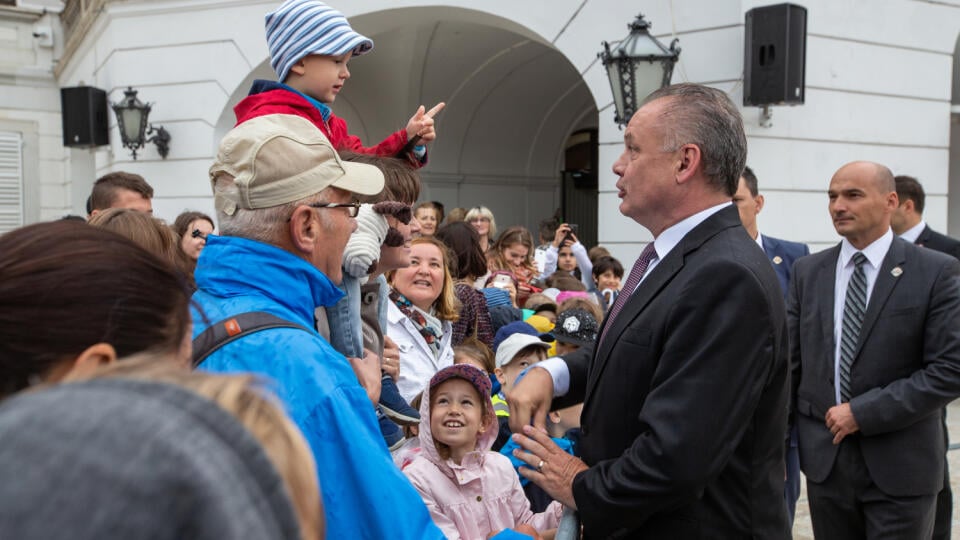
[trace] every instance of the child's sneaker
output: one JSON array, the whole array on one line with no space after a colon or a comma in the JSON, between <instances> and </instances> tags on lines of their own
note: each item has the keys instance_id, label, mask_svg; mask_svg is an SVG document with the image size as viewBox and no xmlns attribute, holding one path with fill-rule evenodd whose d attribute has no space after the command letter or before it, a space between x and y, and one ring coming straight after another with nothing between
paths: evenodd
<instances>
[{"instance_id":1,"label":"child's sneaker","mask_svg":"<svg viewBox=\"0 0 960 540\"><path fill-rule=\"evenodd\" d=\"M383 375L379 405L385 415L391 420L401 425L418 425L420 422L420 416L418 411L409 405L400 394L398 389L393 379L388 375Z\"/></svg>"}]
</instances>

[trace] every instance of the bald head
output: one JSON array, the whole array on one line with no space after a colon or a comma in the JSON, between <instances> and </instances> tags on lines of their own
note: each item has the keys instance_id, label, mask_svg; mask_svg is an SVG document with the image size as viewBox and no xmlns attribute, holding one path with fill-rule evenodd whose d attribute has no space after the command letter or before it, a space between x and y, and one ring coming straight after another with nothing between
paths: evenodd
<instances>
[{"instance_id":1,"label":"bald head","mask_svg":"<svg viewBox=\"0 0 960 540\"><path fill-rule=\"evenodd\" d=\"M856 249L863 249L881 237L890 229L891 217L898 206L898 201L893 174L887 167L873 162L857 161L845 165L836 172L831 180L828 192L830 202L829 207L835 228L839 234L847 239Z\"/></svg>"},{"instance_id":2,"label":"bald head","mask_svg":"<svg viewBox=\"0 0 960 540\"><path fill-rule=\"evenodd\" d=\"M896 185L893 173L889 168L878 163L867 161L854 161L843 166L835 173L834 177L842 173L856 176L868 182L872 182L877 189L885 193L896 191Z\"/></svg>"}]
</instances>

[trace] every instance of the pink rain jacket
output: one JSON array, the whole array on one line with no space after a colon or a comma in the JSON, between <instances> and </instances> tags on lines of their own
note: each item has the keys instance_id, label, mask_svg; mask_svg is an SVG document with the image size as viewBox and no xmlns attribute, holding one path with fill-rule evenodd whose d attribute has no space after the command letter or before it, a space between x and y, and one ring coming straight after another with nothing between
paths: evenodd
<instances>
[{"instance_id":1,"label":"pink rain jacket","mask_svg":"<svg viewBox=\"0 0 960 540\"><path fill-rule=\"evenodd\" d=\"M434 521L449 540L485 540L489 533L515 527L520 524L528 524L540 531L557 527L563 510L561 503L553 501L543 513L534 514L520 484L518 476L507 457L490 450L498 432L496 423L479 436L476 451L466 454L459 466L452 460L442 460L437 451L430 429L430 388L424 390L420 411L421 418L419 435L422 451L411 464L403 470L425 502Z\"/></svg>"}]
</instances>

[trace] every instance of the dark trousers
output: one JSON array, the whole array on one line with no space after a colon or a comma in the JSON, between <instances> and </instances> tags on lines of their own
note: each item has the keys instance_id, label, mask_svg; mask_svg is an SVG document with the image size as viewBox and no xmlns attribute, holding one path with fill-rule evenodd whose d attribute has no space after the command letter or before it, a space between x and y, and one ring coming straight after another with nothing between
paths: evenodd
<instances>
[{"instance_id":1,"label":"dark trousers","mask_svg":"<svg viewBox=\"0 0 960 540\"><path fill-rule=\"evenodd\" d=\"M933 536L933 540L950 540L951 534L953 503L948 463L944 464L944 488L937 494L936 507L936 511Z\"/></svg>"},{"instance_id":2,"label":"dark trousers","mask_svg":"<svg viewBox=\"0 0 960 540\"><path fill-rule=\"evenodd\" d=\"M928 540L932 537L936 504L936 494L908 497L893 496L883 493L872 480L862 457L858 436L854 434L845 438L841 443L832 471L823 483L807 482L807 486L814 536L819 539L839 539Z\"/></svg>"},{"instance_id":3,"label":"dark trousers","mask_svg":"<svg viewBox=\"0 0 960 540\"><path fill-rule=\"evenodd\" d=\"M799 454L797 442L797 429L795 425L790 428L790 439L787 445L785 457L786 465L786 475L784 489L784 497L787 508L789 519L789 523L792 529L794 520L797 501L800 495L801 487Z\"/></svg>"}]
</instances>

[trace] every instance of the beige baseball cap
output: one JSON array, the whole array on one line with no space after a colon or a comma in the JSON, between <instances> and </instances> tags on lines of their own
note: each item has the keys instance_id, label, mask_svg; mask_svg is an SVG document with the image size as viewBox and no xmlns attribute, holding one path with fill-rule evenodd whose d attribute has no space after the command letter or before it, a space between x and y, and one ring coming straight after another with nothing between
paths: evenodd
<instances>
[{"instance_id":1,"label":"beige baseball cap","mask_svg":"<svg viewBox=\"0 0 960 540\"><path fill-rule=\"evenodd\" d=\"M310 121L302 117L284 114L274 114L257 117L243 122L228 132L221 141L215 162L209 170L211 184L221 172L233 176L239 191L235 195L215 194L215 207L228 215L233 215L237 209L256 209L273 207L293 202L315 194L331 186L362 195L375 195L384 188L384 176L380 169L371 165L342 161L326 136Z\"/></svg>"}]
</instances>

